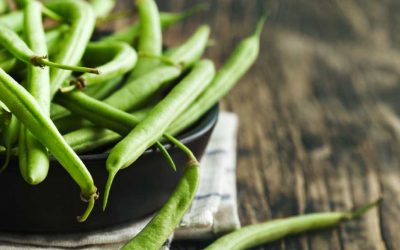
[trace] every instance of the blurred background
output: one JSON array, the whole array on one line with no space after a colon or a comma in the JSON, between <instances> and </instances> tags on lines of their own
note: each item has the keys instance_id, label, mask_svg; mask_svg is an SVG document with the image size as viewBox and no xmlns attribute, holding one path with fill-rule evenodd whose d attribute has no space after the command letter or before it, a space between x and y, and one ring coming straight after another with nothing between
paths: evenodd
<instances>
[{"instance_id":1,"label":"blurred background","mask_svg":"<svg viewBox=\"0 0 400 250\"><path fill-rule=\"evenodd\" d=\"M238 193L240 218L243 225L297 214L322 211L345 210L363 204L383 195L384 200L379 209L369 213L360 220L347 223L337 229L293 237L258 249L400 249L400 154L400 0L357 0L305 1L283 0L277 1L255 0L158 0L161 11L180 11L201 3L207 3L210 9L164 31L165 45L170 46L183 42L200 24L207 23L212 27L212 45L205 54L220 66L232 51L238 41L252 33L257 19L264 13L269 13L269 18L262 37L261 53L256 64L237 86L221 103L222 109L239 113L240 121L238 148ZM118 0L117 11L134 10L133 0ZM179 244L174 249L201 249L202 243ZM128 18L114 21L114 28L120 28L131 22Z\"/></svg>"}]
</instances>

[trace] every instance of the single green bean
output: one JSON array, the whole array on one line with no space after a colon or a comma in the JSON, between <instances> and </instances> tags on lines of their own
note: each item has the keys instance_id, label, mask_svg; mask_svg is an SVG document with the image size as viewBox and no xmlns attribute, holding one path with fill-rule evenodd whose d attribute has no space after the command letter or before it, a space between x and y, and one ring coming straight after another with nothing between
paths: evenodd
<instances>
[{"instance_id":1,"label":"single green bean","mask_svg":"<svg viewBox=\"0 0 400 250\"><path fill-rule=\"evenodd\" d=\"M104 99L104 102L119 109L127 111L133 110L139 108L144 105L148 102L150 97L158 91L163 86L169 85L172 81L176 79L182 74L182 70L172 66L156 67L152 72L146 74L136 80L132 82L127 82L119 89L118 89L108 97Z\"/></svg>"},{"instance_id":2,"label":"single green bean","mask_svg":"<svg viewBox=\"0 0 400 250\"><path fill-rule=\"evenodd\" d=\"M70 70L84 72L88 72L98 74L98 72L96 69L84 68L86 67L73 66L52 62L46 59L48 55L44 54L38 55L34 53L18 35L18 34L13 31L5 26L0 24L0 44L4 46L9 52L22 61L29 64L36 66L42 67L46 66L53 67L60 69Z\"/></svg>"},{"instance_id":3,"label":"single green bean","mask_svg":"<svg viewBox=\"0 0 400 250\"><path fill-rule=\"evenodd\" d=\"M47 176L49 169L49 160L47 150L26 127L22 124L19 135L19 145L18 150L20 171L22 176L27 183L34 185L41 183ZM41 9L42 5L38 2L29 0L24 9L24 33L27 43L33 52L40 54L47 54L46 38L42 21ZM38 102L45 116L49 116L50 110L50 72L48 68L38 68L31 65L28 68L28 75L26 84L26 88Z\"/></svg>"},{"instance_id":4,"label":"single green bean","mask_svg":"<svg viewBox=\"0 0 400 250\"><path fill-rule=\"evenodd\" d=\"M216 241L206 248L206 250L220 250L218 249L235 250L248 249L259 245L269 243L283 238L290 235L337 226L341 222L354 219L362 215L370 209L376 206L381 201L379 200L351 212L332 212L318 213L296 216L284 219L280 219L274 220L260 224L252 225L242 228L220 238Z\"/></svg>"},{"instance_id":5,"label":"single green bean","mask_svg":"<svg viewBox=\"0 0 400 250\"><path fill-rule=\"evenodd\" d=\"M266 21L264 16L257 24L256 32L252 36L241 41L235 50L224 65L218 72L210 85L205 92L201 94L191 106L175 121L173 123L168 131L168 133L176 135L192 124L197 120L208 110L218 102L238 81L249 69L254 63L258 57L260 44L260 37L264 22Z\"/></svg>"},{"instance_id":6,"label":"single green bean","mask_svg":"<svg viewBox=\"0 0 400 250\"><path fill-rule=\"evenodd\" d=\"M95 15L90 5L82 0L54 0L46 3L47 7L61 16L69 22L71 28L69 33L60 46L60 50L54 59L55 62L62 64L69 64L74 65L78 64L82 57L93 32L95 24ZM51 79L51 86L50 95L52 98L62 85L70 75L70 72L63 71L58 69L51 69L50 73Z\"/></svg>"},{"instance_id":7,"label":"single green bean","mask_svg":"<svg viewBox=\"0 0 400 250\"><path fill-rule=\"evenodd\" d=\"M170 65L161 65L156 67L150 72L135 80L126 82L124 86L123 86L110 96L103 101L122 110L132 110L136 109L142 105L145 104L149 97L154 94L162 88L166 86L181 75L183 70ZM186 66L184 69L186 69L194 64L201 56L204 52L209 35L210 30L208 26L200 26L195 32L184 44L176 48L171 52L169 54L169 58L173 61Z\"/></svg>"},{"instance_id":8,"label":"single green bean","mask_svg":"<svg viewBox=\"0 0 400 250\"><path fill-rule=\"evenodd\" d=\"M142 121L121 141L112 149L106 163L109 174L105 190L103 204L103 209L105 209L109 192L114 178L118 171L129 166L149 147L159 140L167 129L177 116L187 108L208 85L211 81L215 73L214 64L208 60L202 60L196 64L190 73L176 86L170 91L168 95L153 108L143 121Z\"/></svg>"},{"instance_id":9,"label":"single green bean","mask_svg":"<svg viewBox=\"0 0 400 250\"><path fill-rule=\"evenodd\" d=\"M80 76L76 81L72 81L72 86L61 88L61 92L70 91L75 85L83 87L103 83L125 74L134 68L137 60L137 53L129 44L120 42L97 42L95 43L89 43L87 47L84 55L82 61L86 64L86 60L93 61L98 63L102 63L101 60L108 59L104 64L97 67L101 74L97 75L86 73Z\"/></svg>"},{"instance_id":10,"label":"single green bean","mask_svg":"<svg viewBox=\"0 0 400 250\"><path fill-rule=\"evenodd\" d=\"M195 196L199 181L199 168L198 163L192 163L186 167L183 175L174 191L168 200L141 232L136 236L122 248L123 250L146 249L160 249L165 242L171 235L189 208ZM219 249L225 249L224 247Z\"/></svg>"},{"instance_id":11,"label":"single green bean","mask_svg":"<svg viewBox=\"0 0 400 250\"><path fill-rule=\"evenodd\" d=\"M162 33L159 14L158 8L156 2L153 0L137 0L136 4L139 14L139 20L140 18L139 26L140 34L138 48L138 52L148 54L155 56L161 56L162 52ZM149 58L140 58L135 68L132 72L129 78L132 79L136 78L143 74L147 71L155 66L159 62Z\"/></svg>"},{"instance_id":12,"label":"single green bean","mask_svg":"<svg viewBox=\"0 0 400 250\"><path fill-rule=\"evenodd\" d=\"M42 113L42 109L35 99L18 83L10 76L0 68L0 99L26 128L45 146L49 149L49 150L66 170L81 188L81 196L89 202L87 209L82 217L78 218L80 222L86 220L92 209L98 194L92 178L88 170L74 151L70 148L56 128L52 121Z\"/></svg>"},{"instance_id":13,"label":"single green bean","mask_svg":"<svg viewBox=\"0 0 400 250\"><path fill-rule=\"evenodd\" d=\"M197 13L206 9L206 8L202 3L193 7L182 12L176 13L160 12L160 23L163 30ZM119 41L128 43L132 44L135 39L139 36L139 23L136 23L128 27L109 36L102 38L102 41Z\"/></svg>"},{"instance_id":14,"label":"single green bean","mask_svg":"<svg viewBox=\"0 0 400 250\"><path fill-rule=\"evenodd\" d=\"M2 141L6 149L6 153L5 160L1 166L0 169L0 173L4 171L7 167L9 164L11 157L12 153L12 149L17 142L18 140L18 136L20 125L20 123L14 114L11 118L10 123L6 125L2 133Z\"/></svg>"}]
</instances>

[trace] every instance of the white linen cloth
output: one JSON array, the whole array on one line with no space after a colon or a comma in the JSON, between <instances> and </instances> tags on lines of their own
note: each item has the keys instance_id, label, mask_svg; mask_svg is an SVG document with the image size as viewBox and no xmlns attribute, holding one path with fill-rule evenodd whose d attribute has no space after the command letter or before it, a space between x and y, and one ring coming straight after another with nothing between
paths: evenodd
<instances>
[{"instance_id":1,"label":"white linen cloth","mask_svg":"<svg viewBox=\"0 0 400 250\"><path fill-rule=\"evenodd\" d=\"M168 246L172 239L176 240L183 239L197 239L214 238L218 235L231 231L240 227L237 209L236 188L236 140L238 121L237 117L234 113L221 112L218 122L207 147L206 152L201 162L200 181L198 190L190 209L184 217L178 228L175 231L174 236L169 239L164 249L168 249ZM4 233L0 233L0 249L10 250L67 249L118 249L137 234L147 223L152 218L147 218L142 220L113 227L82 234L54 235L50 234L42 235L19 235Z\"/></svg>"}]
</instances>

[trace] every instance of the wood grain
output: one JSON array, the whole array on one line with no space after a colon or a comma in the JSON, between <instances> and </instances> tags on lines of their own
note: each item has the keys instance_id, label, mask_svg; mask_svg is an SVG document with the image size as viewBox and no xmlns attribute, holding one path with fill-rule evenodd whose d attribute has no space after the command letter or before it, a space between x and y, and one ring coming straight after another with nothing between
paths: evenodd
<instances>
[{"instance_id":1,"label":"wood grain","mask_svg":"<svg viewBox=\"0 0 400 250\"><path fill-rule=\"evenodd\" d=\"M252 32L255 23L262 13L268 12L270 16L262 37L261 54L256 64L240 83L223 101L223 108L238 113L240 117L238 168L238 189L240 217L243 225L255 223L274 218L313 212L344 210L363 204L383 195L384 200L380 208L370 212L361 219L344 224L336 229L296 236L256 249L400 249L400 31L400 0L344 1L340 0L322 1L209 0L205 1L159 0L160 10L179 11L200 2L209 4L210 10L169 29L165 34L165 44L172 45L182 42L199 24L208 23L212 28L212 37L217 43L208 49L206 56L213 59L219 67L229 55L239 40ZM199 249L207 243L175 244L174 249Z\"/></svg>"}]
</instances>

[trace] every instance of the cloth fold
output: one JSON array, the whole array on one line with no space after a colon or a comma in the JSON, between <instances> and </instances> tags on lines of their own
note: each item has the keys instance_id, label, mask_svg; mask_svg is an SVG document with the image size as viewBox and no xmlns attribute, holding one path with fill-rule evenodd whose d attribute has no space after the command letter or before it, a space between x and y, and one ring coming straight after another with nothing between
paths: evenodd
<instances>
[{"instance_id":1,"label":"cloth fold","mask_svg":"<svg viewBox=\"0 0 400 250\"><path fill-rule=\"evenodd\" d=\"M191 207L182 220L179 226L175 231L174 236L170 238L166 245L173 240L207 239L214 238L218 235L231 231L240 227L239 219L237 210L236 187L236 143L238 120L236 115L232 113L221 112L215 129L212 135L204 156L201 162L200 181L198 190ZM12 250L63 249L118 249L133 237L150 221L151 217L142 220L128 223L87 233L77 234L69 234L55 235L51 234L41 235L21 235L5 233L0 233L0 249ZM167 245L164 249L168 249Z\"/></svg>"}]
</instances>

